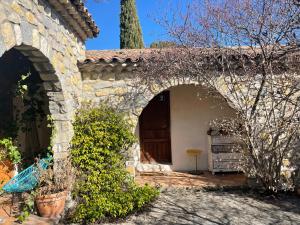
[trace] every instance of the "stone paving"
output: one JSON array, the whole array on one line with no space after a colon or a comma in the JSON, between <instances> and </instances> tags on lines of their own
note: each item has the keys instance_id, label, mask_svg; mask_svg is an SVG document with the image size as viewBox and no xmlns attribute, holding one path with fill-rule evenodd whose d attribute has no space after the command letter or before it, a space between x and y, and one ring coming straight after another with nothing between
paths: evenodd
<instances>
[{"instance_id":1,"label":"stone paving","mask_svg":"<svg viewBox=\"0 0 300 225\"><path fill-rule=\"evenodd\" d=\"M154 225L167 225L171 224L186 225L190 224L213 225L221 225L225 224L236 225L271 225L275 224L282 225L300 225L300 198L295 196L279 196L279 198L269 197L261 197L254 193L251 194L240 191L205 191L198 188L189 189L183 188L165 190L160 196L157 201L152 204L147 210L140 214L134 215L130 217L120 225L141 225L145 224Z\"/></svg>"},{"instance_id":2,"label":"stone paving","mask_svg":"<svg viewBox=\"0 0 300 225\"><path fill-rule=\"evenodd\" d=\"M229 224L233 225L248 224L262 225L269 224L296 225L300 224L300 198L292 195L281 195L277 198L273 197L265 197L261 196L257 193L239 190L239 186L245 183L245 179L243 175L239 174L220 174L213 176L206 172L199 176L181 173L160 174L162 173L140 174L135 180L140 184L149 183L153 185L161 184L162 192L159 198L142 212L130 216L125 220L107 224L135 225L153 224L153 225L176 224L193 224L214 225ZM38 224L43 225L54 224L52 221L32 215L24 224ZM6 222L1 224L13 224L14 218L9 218L6 213ZM0 217L3 217L3 206L0 211ZM222 190L221 186L237 186L230 188L226 187ZM9 204L9 198L5 200ZM203 188L209 186L209 188Z\"/></svg>"}]
</instances>

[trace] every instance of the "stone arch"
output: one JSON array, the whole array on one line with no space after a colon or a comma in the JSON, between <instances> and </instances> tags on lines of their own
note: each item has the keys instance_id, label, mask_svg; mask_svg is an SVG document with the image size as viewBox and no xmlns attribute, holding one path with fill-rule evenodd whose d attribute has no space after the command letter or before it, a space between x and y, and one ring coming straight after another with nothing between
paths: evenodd
<instances>
[{"instance_id":1,"label":"stone arch","mask_svg":"<svg viewBox=\"0 0 300 225\"><path fill-rule=\"evenodd\" d=\"M145 170L141 167L140 158L141 158L139 132L139 118L142 113L144 109L154 97L160 93L173 87L184 85L199 85L198 80L182 79L174 79L173 81L168 80L160 82L156 82L151 85L147 85L141 86L137 84L132 85L129 92L134 93L132 97L127 96L126 98L130 98L134 99L133 103L129 103L134 107L130 107L129 114L130 120L133 125L134 129L134 134L138 137L136 142L133 146L130 153L130 158L135 166L139 171ZM159 168L160 171L163 168Z\"/></svg>"},{"instance_id":2,"label":"stone arch","mask_svg":"<svg viewBox=\"0 0 300 225\"><path fill-rule=\"evenodd\" d=\"M130 91L131 93L135 93L134 100L135 102L132 104L136 106L130 109L130 114L134 115L137 118L141 115L142 111L154 97L165 90L172 88L170 87L174 87L182 85L200 85L199 81L198 80L194 80L187 78L183 79L179 78L177 79L167 80L163 80L159 82L155 82L155 83L142 86L142 87L138 85L133 85L131 90Z\"/></svg>"},{"instance_id":3,"label":"stone arch","mask_svg":"<svg viewBox=\"0 0 300 225\"><path fill-rule=\"evenodd\" d=\"M35 69L38 73L43 83L44 91L45 91L49 101L48 103L49 109L50 114L53 120L54 130L58 131L53 138L52 142L53 146L54 156L56 158L60 158L60 152L67 152L67 145L70 139L62 139L60 134L61 129L65 127L69 122L68 117L68 112L66 106L65 99L61 83L57 74L53 66L47 56L46 56L38 49L34 47L22 44L22 45L15 46L7 50L7 52L12 49L15 49L22 54L31 62ZM5 52L0 55L1 58Z\"/></svg>"},{"instance_id":4,"label":"stone arch","mask_svg":"<svg viewBox=\"0 0 300 225\"><path fill-rule=\"evenodd\" d=\"M33 63L35 68L40 74L40 76L44 82L44 86L50 99L49 106L51 114L55 123L56 135L54 139L54 150L56 158L64 157L68 154L69 144L73 135L73 131L71 121L75 113L76 108L80 103L82 83L81 79L80 72L77 66L78 61L85 60L85 51L84 42L70 28L68 24L60 14L48 1L10 1L1 1L0 6L0 57L6 52L13 48L17 49Z\"/></svg>"},{"instance_id":5,"label":"stone arch","mask_svg":"<svg viewBox=\"0 0 300 225\"><path fill-rule=\"evenodd\" d=\"M143 164L141 161L141 150L139 132L139 118L142 113L144 109L154 97L166 90L170 90L175 89L178 87L182 87L186 86L187 88L192 87L199 88L200 95L206 95L209 99L215 97L216 95L212 95L213 92L209 89L196 80L177 80L173 82L162 82L161 85L156 84L152 86L143 87L143 91L140 91L138 95L144 100L138 103L138 109L132 109L131 114L135 115L130 118L135 128L135 135L138 137L137 142L132 149L132 159L138 171L170 171L173 166L161 164ZM231 104L227 102L222 93L219 93L219 97L215 98L216 102L211 102L212 106L214 103L215 105L219 104L219 101L224 101L224 104L230 108L230 110L235 111ZM173 155L173 149L172 152ZM172 123L171 126L172 128Z\"/></svg>"}]
</instances>

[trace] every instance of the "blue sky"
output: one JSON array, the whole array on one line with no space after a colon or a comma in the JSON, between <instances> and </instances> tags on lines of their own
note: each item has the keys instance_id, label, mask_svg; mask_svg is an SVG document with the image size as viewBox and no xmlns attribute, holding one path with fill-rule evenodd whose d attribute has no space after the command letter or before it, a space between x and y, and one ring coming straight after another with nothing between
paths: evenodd
<instances>
[{"instance_id":1,"label":"blue sky","mask_svg":"<svg viewBox=\"0 0 300 225\"><path fill-rule=\"evenodd\" d=\"M88 50L111 49L119 49L119 24L120 4L120 0L104 0L100 3L98 3L93 0L87 0L86 6L93 17L97 24L100 28L100 34L97 38L88 40L86 44ZM143 32L144 41L146 46L149 46L153 41L160 40L164 40L168 39L166 33L162 27L155 22L155 18L157 18L161 15L163 15L168 6L169 0L136 0L138 12ZM179 0L172 0L173 3Z\"/></svg>"}]
</instances>

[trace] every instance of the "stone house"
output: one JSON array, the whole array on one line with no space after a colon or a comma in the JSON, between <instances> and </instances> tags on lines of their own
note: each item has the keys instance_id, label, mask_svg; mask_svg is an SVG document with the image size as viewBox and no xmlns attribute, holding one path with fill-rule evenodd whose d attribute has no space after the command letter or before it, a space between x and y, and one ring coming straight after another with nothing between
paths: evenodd
<instances>
[{"instance_id":1,"label":"stone house","mask_svg":"<svg viewBox=\"0 0 300 225\"><path fill-rule=\"evenodd\" d=\"M13 86L17 80L16 75L24 74L30 68L30 75L42 84L44 108L51 116L54 124L55 134L52 141L44 118L39 127L25 135L20 133L18 138L22 140L22 149L25 151L35 148L39 150L48 146L51 140L53 144L54 155L56 159L63 158L68 154L69 144L73 134L72 127L72 120L77 109L82 102L91 102L96 105L106 102L126 111L135 127L135 133L139 140L130 152L131 160L139 171L167 171L171 170L182 171L195 169L194 158L187 154L186 149L201 149L203 153L198 157L197 168L201 170L208 170L209 164L210 138L207 134L210 121L219 118L234 116L234 111L226 102L207 94L206 90L195 82L188 80L166 84L154 90L149 88L140 89L134 86L134 78L138 70L138 60L141 54L145 54L149 50L85 51L85 39L97 37L99 30L81 0L0 0L0 90L1 96L0 101L5 103L0 105L0 128L11 121L16 115L15 109L12 105L20 100L9 94L7 88Z\"/></svg>"}]
</instances>

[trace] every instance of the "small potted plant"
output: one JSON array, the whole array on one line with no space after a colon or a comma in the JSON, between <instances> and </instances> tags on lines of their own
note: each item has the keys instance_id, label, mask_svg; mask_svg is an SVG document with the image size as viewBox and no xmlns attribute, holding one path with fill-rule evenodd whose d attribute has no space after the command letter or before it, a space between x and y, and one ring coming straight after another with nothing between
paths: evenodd
<instances>
[{"instance_id":1,"label":"small potted plant","mask_svg":"<svg viewBox=\"0 0 300 225\"><path fill-rule=\"evenodd\" d=\"M69 160L59 160L61 161L56 161L54 166L50 166L47 170L41 170L39 180L39 185L36 190L35 197L35 203L38 210L40 216L48 218L55 219L59 218L63 212L65 207L65 202L68 194L72 186L73 180L73 176L71 164Z\"/></svg>"},{"instance_id":2,"label":"small potted plant","mask_svg":"<svg viewBox=\"0 0 300 225\"><path fill-rule=\"evenodd\" d=\"M21 155L17 146L15 146L11 138L4 138L0 140L0 187L2 187L5 183L6 182L15 175L16 175L17 171L18 164L20 163L21 159Z\"/></svg>"}]
</instances>

